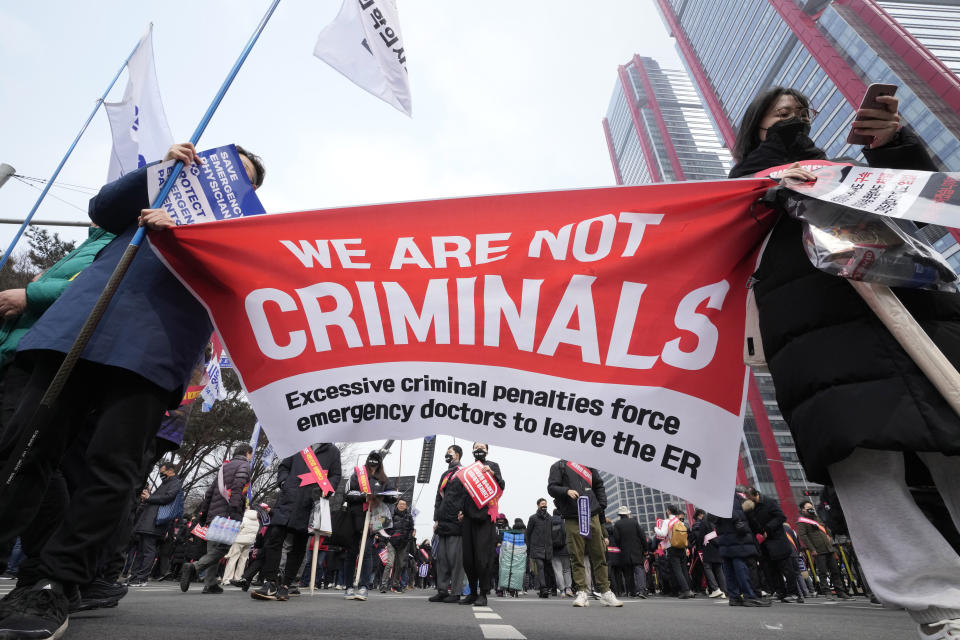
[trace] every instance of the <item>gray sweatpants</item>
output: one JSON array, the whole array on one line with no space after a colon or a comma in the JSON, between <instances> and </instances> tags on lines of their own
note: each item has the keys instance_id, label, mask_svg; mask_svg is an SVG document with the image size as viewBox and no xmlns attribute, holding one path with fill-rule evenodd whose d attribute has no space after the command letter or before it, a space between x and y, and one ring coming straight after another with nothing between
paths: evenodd
<instances>
[{"instance_id":1,"label":"gray sweatpants","mask_svg":"<svg viewBox=\"0 0 960 640\"><path fill-rule=\"evenodd\" d=\"M946 619L960 618L960 557L918 508L906 485L904 458L901 452L858 449L850 456L828 468L840 501L857 554L873 592L884 604L905 608L917 623L931 623ZM927 467L955 525L960 529L960 457L950 457L937 453L918 453Z\"/></svg>"},{"instance_id":2,"label":"gray sweatpants","mask_svg":"<svg viewBox=\"0 0 960 640\"><path fill-rule=\"evenodd\" d=\"M446 591L451 595L461 595L464 583L464 572L462 558L462 538L458 536L439 536L437 546L435 550L435 561L438 591Z\"/></svg>"}]
</instances>

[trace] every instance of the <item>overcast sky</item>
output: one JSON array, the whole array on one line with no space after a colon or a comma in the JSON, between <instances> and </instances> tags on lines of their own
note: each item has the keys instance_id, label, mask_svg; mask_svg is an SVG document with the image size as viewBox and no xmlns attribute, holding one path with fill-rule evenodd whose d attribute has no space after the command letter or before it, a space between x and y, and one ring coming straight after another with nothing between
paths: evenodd
<instances>
[{"instance_id":1,"label":"overcast sky","mask_svg":"<svg viewBox=\"0 0 960 640\"><path fill-rule=\"evenodd\" d=\"M615 182L601 125L616 79L616 69L636 53L657 58L667 68L680 68L679 59L651 0L556 0L550 3L399 0L398 8L406 49L413 104L412 119L353 85L311 54L318 32L338 13L339 0L287 0L281 4L198 144L202 149L237 142L262 156L267 169L266 183L257 192L269 213L384 202L611 185ZM13 165L21 176L48 178L115 73L152 20L157 72L169 123L176 139L187 140L268 4L267 0L149 3L101 0L95 3L8 2L0 7L0 58L5 63L0 98L0 161ZM543 495L550 458L494 448L489 457L501 463L508 485L502 508L512 518L534 512L536 498ZM105 115L100 111L66 165L58 182L97 189L106 178L111 140ZM55 187L51 193L67 203L47 197L36 218L84 221L88 194ZM0 191L0 218L23 218L40 192L12 178ZM401 471L415 473L420 451L419 441L406 441ZM421 537L431 514L434 486L424 489L418 521ZM5 249L17 228L0 224L0 243ZM441 436L433 480L443 466L442 451L452 440ZM108 100L120 100L127 79L124 73ZM57 229L70 240L86 237L83 229ZM387 469L396 474L400 456L389 456Z\"/></svg>"}]
</instances>

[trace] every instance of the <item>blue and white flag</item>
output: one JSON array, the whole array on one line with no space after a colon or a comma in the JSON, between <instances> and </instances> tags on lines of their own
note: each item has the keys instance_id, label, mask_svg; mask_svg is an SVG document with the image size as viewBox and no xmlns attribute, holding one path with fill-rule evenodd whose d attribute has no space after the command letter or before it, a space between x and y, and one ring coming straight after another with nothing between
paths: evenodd
<instances>
[{"instance_id":1,"label":"blue and white flag","mask_svg":"<svg viewBox=\"0 0 960 640\"><path fill-rule=\"evenodd\" d=\"M412 110L409 85L406 67L406 56L395 1L391 0L344 0L336 18L320 34L313 54L327 63L357 85L410 116Z\"/></svg>"},{"instance_id":2,"label":"blue and white flag","mask_svg":"<svg viewBox=\"0 0 960 640\"><path fill-rule=\"evenodd\" d=\"M135 51L127 62L128 82L122 101L118 103L104 103L111 129L113 142L107 180L112 181L149 163L162 159L174 141L164 111L155 70L151 23Z\"/></svg>"}]
</instances>

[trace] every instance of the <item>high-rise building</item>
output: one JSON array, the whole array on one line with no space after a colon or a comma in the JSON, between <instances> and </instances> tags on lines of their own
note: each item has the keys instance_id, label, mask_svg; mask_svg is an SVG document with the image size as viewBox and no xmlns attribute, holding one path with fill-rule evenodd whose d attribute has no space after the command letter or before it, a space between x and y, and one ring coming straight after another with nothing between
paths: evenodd
<instances>
[{"instance_id":1,"label":"high-rise building","mask_svg":"<svg viewBox=\"0 0 960 640\"><path fill-rule=\"evenodd\" d=\"M668 181L725 179L731 167L731 157L718 136L687 74L683 71L662 69L655 59L637 56L618 68L618 76L603 125L617 184L642 184ZM683 499L602 471L608 499L606 515L616 522L619 506L627 506L651 536L655 520L664 516L666 505L672 503L683 508L687 506Z\"/></svg>"},{"instance_id":2,"label":"high-rise building","mask_svg":"<svg viewBox=\"0 0 960 640\"><path fill-rule=\"evenodd\" d=\"M733 149L737 127L750 101L763 90L778 85L795 88L807 95L820 114L813 120L811 138L830 157L861 157L860 148L845 144L847 130L867 85L874 82L897 84L902 120L916 131L934 158L945 170L960 171L960 8L956 3L928 0L655 0L664 22L673 37L684 64L725 145ZM925 234L956 268L960 268L960 253L955 240L960 234L940 227L927 227Z\"/></svg>"},{"instance_id":3,"label":"high-rise building","mask_svg":"<svg viewBox=\"0 0 960 640\"><path fill-rule=\"evenodd\" d=\"M608 502L605 516L615 522L619 518L617 511L619 507L626 506L643 527L648 536L653 537L653 529L657 519L664 517L666 505L671 503L683 508L687 505L683 499L614 475L604 471L599 471L600 475L603 480Z\"/></svg>"},{"instance_id":4,"label":"high-rise building","mask_svg":"<svg viewBox=\"0 0 960 640\"><path fill-rule=\"evenodd\" d=\"M724 179L732 166L730 154L718 137L710 119L687 74L683 71L662 69L655 59L636 56L618 69L618 78L603 125L618 185L669 181Z\"/></svg>"}]
</instances>

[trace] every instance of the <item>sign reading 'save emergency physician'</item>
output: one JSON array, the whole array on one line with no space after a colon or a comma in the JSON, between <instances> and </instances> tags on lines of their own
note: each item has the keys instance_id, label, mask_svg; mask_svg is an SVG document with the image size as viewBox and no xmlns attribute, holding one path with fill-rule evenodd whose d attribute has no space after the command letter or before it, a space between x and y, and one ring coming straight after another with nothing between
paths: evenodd
<instances>
[{"instance_id":1,"label":"sign reading 'save emergency physician'","mask_svg":"<svg viewBox=\"0 0 960 640\"><path fill-rule=\"evenodd\" d=\"M184 226L150 235L154 250L208 308L255 409L279 456L289 456L313 442L411 438L437 433L532 451L596 467L668 491L724 515L730 510L743 415L746 369L742 360L747 281L755 266L756 248L770 225L753 219L748 210L771 182L758 179L481 197L304 212Z\"/></svg>"},{"instance_id":2,"label":"sign reading 'save emergency physician'","mask_svg":"<svg viewBox=\"0 0 960 640\"><path fill-rule=\"evenodd\" d=\"M182 169L162 206L178 225L256 215L265 213L250 181L234 145L229 145L198 152L202 162L193 164ZM151 203L155 200L162 186L172 171L176 161L170 160L148 167L148 193Z\"/></svg>"}]
</instances>

